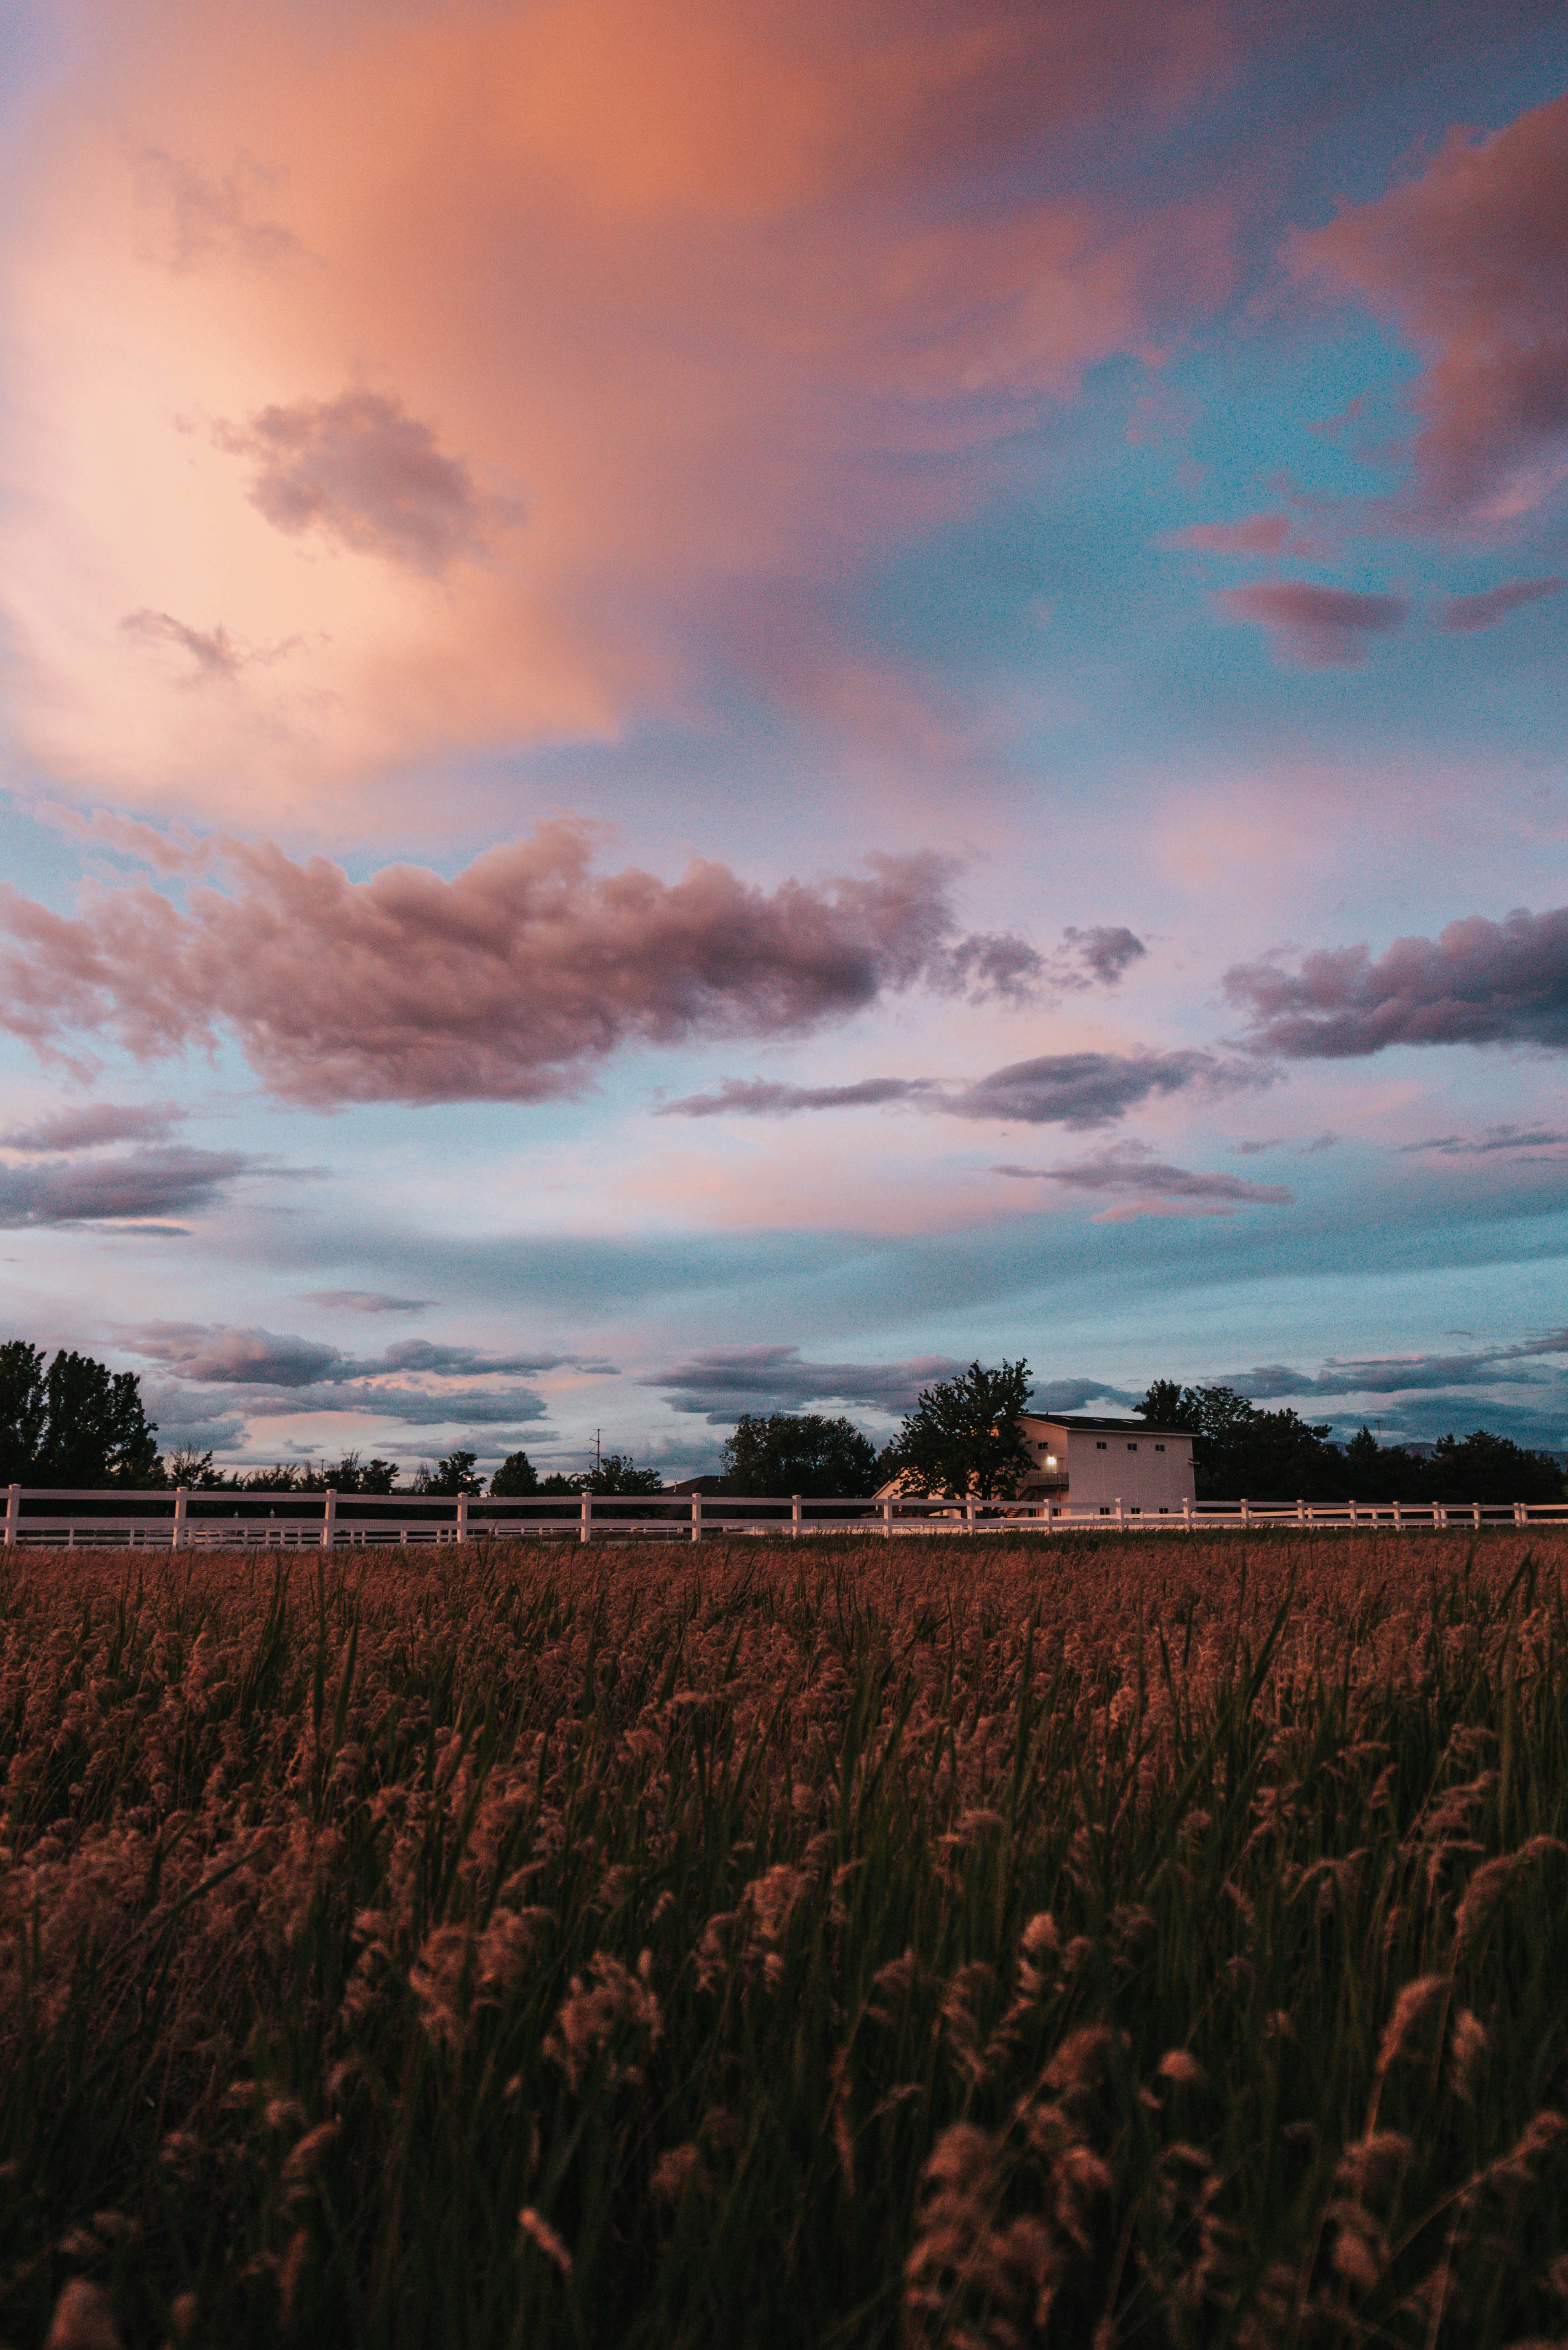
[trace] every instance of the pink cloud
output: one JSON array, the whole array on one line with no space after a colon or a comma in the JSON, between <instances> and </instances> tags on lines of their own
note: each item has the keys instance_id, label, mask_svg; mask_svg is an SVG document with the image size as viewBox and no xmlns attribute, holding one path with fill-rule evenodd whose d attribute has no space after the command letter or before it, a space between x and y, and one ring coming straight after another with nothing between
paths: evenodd
<instances>
[{"instance_id":1,"label":"pink cloud","mask_svg":"<svg viewBox=\"0 0 1568 2350\"><path fill-rule=\"evenodd\" d=\"M1560 592L1566 583L1560 575L1536 578L1514 580L1479 593L1449 597L1440 613L1438 625L1446 630L1466 632L1488 628L1524 606Z\"/></svg>"},{"instance_id":2,"label":"pink cloud","mask_svg":"<svg viewBox=\"0 0 1568 2350\"><path fill-rule=\"evenodd\" d=\"M1449 924L1437 938L1399 938L1375 962L1366 945L1312 951L1293 972L1274 960L1234 967L1225 974L1225 993L1251 1017L1255 1049L1293 1058L1345 1058L1376 1054L1393 1045L1524 1045L1559 1053L1568 1046L1568 906L1541 912L1517 908L1500 923L1477 915Z\"/></svg>"},{"instance_id":3,"label":"pink cloud","mask_svg":"<svg viewBox=\"0 0 1568 2350\"><path fill-rule=\"evenodd\" d=\"M1425 365L1411 395L1417 419L1413 484L1399 510L1418 524L1502 528L1544 505L1568 474L1568 95L1526 112L1494 137L1480 140L1454 130L1422 174L1369 204L1344 208L1333 222L1292 242L1293 266L1359 296L1416 348Z\"/></svg>"},{"instance_id":4,"label":"pink cloud","mask_svg":"<svg viewBox=\"0 0 1568 2350\"><path fill-rule=\"evenodd\" d=\"M280 1096L322 1107L350 1100L538 1099L578 1089L590 1067L629 1041L804 1033L920 983L947 993L1017 992L1031 951L1020 942L961 935L947 896L952 868L929 856L873 858L870 876L757 889L720 864L698 861L673 885L635 868L596 876L586 828L557 822L521 844L490 849L451 882L424 868L394 865L358 885L325 858L296 864L275 847L227 844L228 888L191 887L184 911L146 883L101 892L78 919L62 918L0 884L0 921L13 943L0 957L0 1025L58 1058L71 1035L106 1035L143 1060L214 1045L221 1030L233 1034L261 1080Z\"/></svg>"},{"instance_id":5,"label":"pink cloud","mask_svg":"<svg viewBox=\"0 0 1568 2350\"><path fill-rule=\"evenodd\" d=\"M1221 1170L1192 1170L1157 1159L1147 1145L1129 1139L1081 1160L1038 1168L1012 1164L998 1165L992 1171L1005 1177L1047 1182L1090 1197L1110 1195L1113 1203L1098 1211L1090 1221L1100 1222L1124 1222L1141 1217L1231 1217L1246 1206L1293 1204L1295 1195L1282 1184L1261 1184Z\"/></svg>"},{"instance_id":6,"label":"pink cloud","mask_svg":"<svg viewBox=\"0 0 1568 2350\"><path fill-rule=\"evenodd\" d=\"M27 743L53 769L168 804L318 818L322 784L455 745L614 734L636 713L683 710L722 658L768 695L819 697L835 684L821 624L779 625L817 583L991 494L1016 440L1115 353L1150 354L1232 282L1229 198L1165 205L1046 189L1039 159L1054 128L1164 112L1230 68L1229 8L1125 0L1082 18L1004 5L735 8L687 0L652 15L631 0L295 8L279 0L117 10L99 2L77 68L38 112L7 254L16 299L6 469L27 488L0 529ZM271 664L225 659L242 647L287 647ZM193 660L222 691L181 691ZM830 723L854 736L857 709L836 705Z\"/></svg>"},{"instance_id":7,"label":"pink cloud","mask_svg":"<svg viewBox=\"0 0 1568 2350\"><path fill-rule=\"evenodd\" d=\"M1260 514L1233 524L1195 524L1171 536L1166 543L1174 548L1236 555L1277 555L1283 549L1293 525L1284 515Z\"/></svg>"},{"instance_id":8,"label":"pink cloud","mask_svg":"<svg viewBox=\"0 0 1568 2350\"><path fill-rule=\"evenodd\" d=\"M1369 595L1303 582L1262 582L1218 592L1215 601L1234 618L1262 624L1272 631L1278 650L1305 667L1355 666L1364 659L1368 639L1397 629L1408 609L1403 599L1389 596Z\"/></svg>"},{"instance_id":9,"label":"pink cloud","mask_svg":"<svg viewBox=\"0 0 1568 2350\"><path fill-rule=\"evenodd\" d=\"M394 399L358 390L331 400L266 406L243 431L224 426L218 434L221 447L254 460L250 501L273 526L296 538L313 529L355 551L377 554L425 573L442 574L458 556L482 553L494 530L521 516L514 503L485 497L464 463L441 451L430 424L407 415Z\"/></svg>"}]
</instances>

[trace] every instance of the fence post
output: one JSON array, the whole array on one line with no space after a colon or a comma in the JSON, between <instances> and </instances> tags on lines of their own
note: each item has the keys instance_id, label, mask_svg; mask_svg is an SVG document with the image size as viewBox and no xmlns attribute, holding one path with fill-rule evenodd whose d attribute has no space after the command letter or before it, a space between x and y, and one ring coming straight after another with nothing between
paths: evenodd
<instances>
[{"instance_id":1,"label":"fence post","mask_svg":"<svg viewBox=\"0 0 1568 2350\"><path fill-rule=\"evenodd\" d=\"M171 1548L177 1550L186 1546L188 1489L181 1488L176 1490L174 1500L174 1515Z\"/></svg>"},{"instance_id":2,"label":"fence post","mask_svg":"<svg viewBox=\"0 0 1568 2350\"><path fill-rule=\"evenodd\" d=\"M1392 1504L1392 1516L1394 1530L1397 1532L1403 1530L1402 1511L1402 1504L1397 1498Z\"/></svg>"},{"instance_id":3,"label":"fence post","mask_svg":"<svg viewBox=\"0 0 1568 2350\"><path fill-rule=\"evenodd\" d=\"M890 1497L883 1502L883 1532L885 1537L890 1538L892 1531L893 1503Z\"/></svg>"},{"instance_id":4,"label":"fence post","mask_svg":"<svg viewBox=\"0 0 1568 2350\"><path fill-rule=\"evenodd\" d=\"M976 1525L976 1503L971 1496L965 1502L966 1532L971 1535L974 1535Z\"/></svg>"},{"instance_id":5,"label":"fence post","mask_svg":"<svg viewBox=\"0 0 1568 2350\"><path fill-rule=\"evenodd\" d=\"M324 1497L324 1512L321 1537L321 1548L331 1549L335 1544L336 1534L336 1511L337 1497L337 1489L327 1489Z\"/></svg>"},{"instance_id":6,"label":"fence post","mask_svg":"<svg viewBox=\"0 0 1568 2350\"><path fill-rule=\"evenodd\" d=\"M796 1494L792 1496L791 1532L792 1538L798 1538L801 1533L802 1516L801 1496Z\"/></svg>"},{"instance_id":7,"label":"fence post","mask_svg":"<svg viewBox=\"0 0 1568 2350\"><path fill-rule=\"evenodd\" d=\"M1298 1498L1296 1508L1296 1522L1299 1527L1306 1523L1306 1515L1304 1500Z\"/></svg>"},{"instance_id":8,"label":"fence post","mask_svg":"<svg viewBox=\"0 0 1568 2350\"><path fill-rule=\"evenodd\" d=\"M1244 1528L1250 1524L1250 1508L1248 1499L1244 1497L1241 1500L1240 1506L1241 1523Z\"/></svg>"},{"instance_id":9,"label":"fence post","mask_svg":"<svg viewBox=\"0 0 1568 2350\"><path fill-rule=\"evenodd\" d=\"M14 1483L8 1486L5 1523L5 1547L16 1546L21 1488L19 1484Z\"/></svg>"},{"instance_id":10,"label":"fence post","mask_svg":"<svg viewBox=\"0 0 1568 2350\"><path fill-rule=\"evenodd\" d=\"M699 1490L692 1492L691 1499L691 1543L701 1543L702 1528L702 1494Z\"/></svg>"},{"instance_id":11,"label":"fence post","mask_svg":"<svg viewBox=\"0 0 1568 2350\"><path fill-rule=\"evenodd\" d=\"M1516 1501L1513 1507L1514 1524L1521 1526L1526 1525L1528 1522L1526 1504Z\"/></svg>"},{"instance_id":12,"label":"fence post","mask_svg":"<svg viewBox=\"0 0 1568 2350\"><path fill-rule=\"evenodd\" d=\"M579 1519L579 1543L587 1544L591 1539L592 1519L592 1494L586 1489L581 1495Z\"/></svg>"},{"instance_id":13,"label":"fence post","mask_svg":"<svg viewBox=\"0 0 1568 2350\"><path fill-rule=\"evenodd\" d=\"M468 1519L468 1495L458 1495L456 1509L456 1540L459 1544L466 1544Z\"/></svg>"}]
</instances>

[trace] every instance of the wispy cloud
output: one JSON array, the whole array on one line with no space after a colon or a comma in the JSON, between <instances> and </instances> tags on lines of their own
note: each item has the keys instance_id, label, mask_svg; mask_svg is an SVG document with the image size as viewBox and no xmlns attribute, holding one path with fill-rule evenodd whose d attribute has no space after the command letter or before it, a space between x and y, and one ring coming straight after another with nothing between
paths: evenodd
<instances>
[{"instance_id":1,"label":"wispy cloud","mask_svg":"<svg viewBox=\"0 0 1568 2350\"><path fill-rule=\"evenodd\" d=\"M127 1343L143 1358L159 1363L175 1377L198 1383L302 1388L374 1380L415 1374L468 1379L502 1375L530 1375L564 1367L610 1375L617 1366L601 1359L550 1353L491 1353L469 1347L417 1340L399 1342L374 1357L354 1357L330 1344L260 1328L180 1323L157 1323L142 1326Z\"/></svg>"},{"instance_id":2,"label":"wispy cloud","mask_svg":"<svg viewBox=\"0 0 1568 2350\"><path fill-rule=\"evenodd\" d=\"M1199 1050L1112 1055L1094 1052L1046 1056L1006 1066L964 1087L932 1078L869 1078L845 1085L814 1087L765 1080L725 1079L711 1092L684 1097L659 1106L655 1115L701 1118L720 1116L788 1116L812 1111L900 1105L972 1120L1062 1125L1074 1131L1104 1127L1152 1098L1196 1087L1224 1088L1258 1082L1256 1073Z\"/></svg>"},{"instance_id":3,"label":"wispy cloud","mask_svg":"<svg viewBox=\"0 0 1568 2350\"><path fill-rule=\"evenodd\" d=\"M1329 1359L1316 1374L1307 1374L1278 1363L1225 1375L1220 1381L1255 1399L1292 1397L1341 1397L1353 1394L1397 1395L1445 1389L1539 1383L1542 1374L1521 1367L1568 1354L1568 1330L1557 1330L1526 1341L1459 1354L1422 1353L1400 1357Z\"/></svg>"},{"instance_id":4,"label":"wispy cloud","mask_svg":"<svg viewBox=\"0 0 1568 2350\"><path fill-rule=\"evenodd\" d=\"M930 1355L896 1363L826 1363L803 1360L797 1346L773 1344L701 1351L669 1367L644 1375L639 1384L664 1390L675 1411L704 1415L714 1424L732 1423L742 1412L796 1411L810 1407L868 1407L880 1412L898 1414L912 1409L921 1389L963 1367L955 1358Z\"/></svg>"},{"instance_id":5,"label":"wispy cloud","mask_svg":"<svg viewBox=\"0 0 1568 2350\"><path fill-rule=\"evenodd\" d=\"M726 1078L713 1092L683 1097L659 1105L654 1114L662 1117L706 1118L730 1115L783 1117L806 1111L884 1106L919 1100L934 1093L937 1081L929 1079L870 1078L845 1085L810 1087L773 1081Z\"/></svg>"},{"instance_id":6,"label":"wispy cloud","mask_svg":"<svg viewBox=\"0 0 1568 2350\"><path fill-rule=\"evenodd\" d=\"M1271 631L1277 650L1292 660L1311 668L1356 666L1364 660L1369 642L1397 629L1407 615L1407 602L1396 596L1367 594L1305 582L1258 582L1216 592L1215 601L1233 619L1260 623Z\"/></svg>"},{"instance_id":7,"label":"wispy cloud","mask_svg":"<svg viewBox=\"0 0 1568 2350\"><path fill-rule=\"evenodd\" d=\"M406 1297L381 1291L347 1288L306 1292L306 1301L327 1311L371 1314L412 1314L427 1310L438 1301L431 1299Z\"/></svg>"},{"instance_id":8,"label":"wispy cloud","mask_svg":"<svg viewBox=\"0 0 1568 2350\"><path fill-rule=\"evenodd\" d=\"M219 1202L232 1180L244 1174L286 1172L271 1160L237 1151L215 1152L172 1145L138 1149L118 1157L57 1160L0 1168L0 1228L150 1221L198 1211Z\"/></svg>"},{"instance_id":9,"label":"wispy cloud","mask_svg":"<svg viewBox=\"0 0 1568 2350\"><path fill-rule=\"evenodd\" d=\"M1247 1082L1245 1075L1213 1054L1193 1048L1161 1052L1147 1050L1121 1055L1089 1052L1042 1056L1003 1066L945 1098L941 1107L961 1118L1037 1124L1060 1124L1074 1131L1106 1126L1149 1100L1199 1087L1226 1088Z\"/></svg>"},{"instance_id":10,"label":"wispy cloud","mask_svg":"<svg viewBox=\"0 0 1568 2350\"><path fill-rule=\"evenodd\" d=\"M0 1149L19 1152L68 1152L124 1141L150 1141L161 1139L188 1114L175 1104L125 1105L100 1102L61 1110L26 1128L0 1135Z\"/></svg>"},{"instance_id":11,"label":"wispy cloud","mask_svg":"<svg viewBox=\"0 0 1568 2350\"><path fill-rule=\"evenodd\" d=\"M1562 576L1513 580L1482 592L1449 597L1438 613L1438 626L1446 630L1466 632L1489 628L1520 608L1560 592L1568 582Z\"/></svg>"},{"instance_id":12,"label":"wispy cloud","mask_svg":"<svg viewBox=\"0 0 1568 2350\"><path fill-rule=\"evenodd\" d=\"M1434 1137L1399 1146L1400 1155L1433 1153L1449 1157L1472 1158L1548 1149L1556 1151L1568 1145L1568 1129L1542 1126L1525 1126L1505 1121L1489 1127L1479 1136L1455 1134Z\"/></svg>"},{"instance_id":13,"label":"wispy cloud","mask_svg":"<svg viewBox=\"0 0 1568 2350\"><path fill-rule=\"evenodd\" d=\"M1295 1196L1283 1185L1257 1183L1220 1170L1193 1171L1157 1159L1147 1146L1130 1139L1080 1161L1039 1168L1003 1163L992 1171L1005 1177L1043 1181L1090 1195L1121 1195L1092 1219L1097 1222L1122 1222L1143 1216L1232 1216L1243 1206L1292 1204Z\"/></svg>"}]
</instances>

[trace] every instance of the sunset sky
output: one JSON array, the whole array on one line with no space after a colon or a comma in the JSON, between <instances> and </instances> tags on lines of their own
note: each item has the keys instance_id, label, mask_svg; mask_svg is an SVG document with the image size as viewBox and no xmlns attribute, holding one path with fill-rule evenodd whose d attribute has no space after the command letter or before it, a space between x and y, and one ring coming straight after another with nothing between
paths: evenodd
<instances>
[{"instance_id":1,"label":"sunset sky","mask_svg":"<svg viewBox=\"0 0 1568 2350\"><path fill-rule=\"evenodd\" d=\"M1558 0L0 0L0 1079L1 1335L82 1347L138 1373L161 1437L244 1461L377 1451L411 1467L459 1445L573 1470L602 1440L673 1473L711 1468L740 1410L844 1410L880 1441L934 1375L1026 1355L1046 1405L1113 1409L1158 1377L1215 1381L1388 1440L1487 1426L1535 1444L1568 1444L1568 20Z\"/></svg>"}]
</instances>

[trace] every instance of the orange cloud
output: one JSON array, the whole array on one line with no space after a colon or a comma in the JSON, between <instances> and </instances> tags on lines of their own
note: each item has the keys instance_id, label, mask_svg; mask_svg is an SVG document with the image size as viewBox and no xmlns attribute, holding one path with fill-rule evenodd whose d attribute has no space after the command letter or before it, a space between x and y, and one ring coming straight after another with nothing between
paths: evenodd
<instances>
[{"instance_id":1,"label":"orange cloud","mask_svg":"<svg viewBox=\"0 0 1568 2350\"><path fill-rule=\"evenodd\" d=\"M1300 274L1320 276L1357 295L1415 344L1426 365L1412 394L1417 422L1414 486L1403 504L1407 519L1493 529L1536 512L1568 480L1568 244L1563 227L1568 200L1568 95L1525 112L1495 137L1480 140L1455 130L1419 177L1366 205L1347 207L1326 227L1294 238L1291 255Z\"/></svg>"},{"instance_id":2,"label":"orange cloud","mask_svg":"<svg viewBox=\"0 0 1568 2350\"><path fill-rule=\"evenodd\" d=\"M805 592L986 492L1005 440L1111 352L1140 351L1230 283L1228 221L1217 203L1137 214L1053 193L1044 179L1053 135L1112 108L1123 121L1171 105L1227 66L1224 7L1123 0L1084 19L992 0L958 17L931 5L729 7L691 0L652 13L628 0L308 8L294 0L158 0L130 13L99 0L83 63L40 116L6 260L17 377L5 470L26 489L0 531L27 749L54 772L164 806L331 822L332 792L358 775L456 746L614 733L640 713L686 706L716 651L786 701L844 671Z\"/></svg>"}]
</instances>

